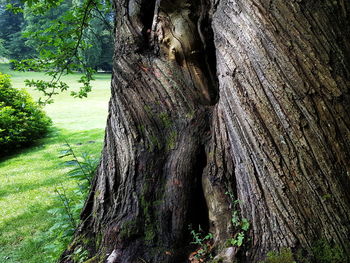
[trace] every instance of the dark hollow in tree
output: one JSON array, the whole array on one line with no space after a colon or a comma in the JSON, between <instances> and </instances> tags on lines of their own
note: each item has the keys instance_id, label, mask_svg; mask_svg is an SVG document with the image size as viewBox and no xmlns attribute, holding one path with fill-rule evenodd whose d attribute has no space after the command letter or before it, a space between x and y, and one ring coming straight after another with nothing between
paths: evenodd
<instances>
[{"instance_id":1,"label":"dark hollow in tree","mask_svg":"<svg viewBox=\"0 0 350 263\"><path fill-rule=\"evenodd\" d=\"M350 62L349 1L287 0L172 0L114 0L116 20L114 66L111 97L102 159L89 196L82 214L82 223L77 231L73 242L61 258L61 262L73 262L74 251L81 247L89 251L90 262L129 263L140 262L185 262L191 249L188 225L201 225L214 235L214 255L223 262L260 262L269 251L289 246L293 250L310 248L316 240L323 239L349 252L350 220L349 169L350 133L349 106ZM227 241L238 231L232 224L232 203L226 192L233 193L239 201L240 214L250 222L249 239L242 247L227 247Z\"/></svg>"}]
</instances>

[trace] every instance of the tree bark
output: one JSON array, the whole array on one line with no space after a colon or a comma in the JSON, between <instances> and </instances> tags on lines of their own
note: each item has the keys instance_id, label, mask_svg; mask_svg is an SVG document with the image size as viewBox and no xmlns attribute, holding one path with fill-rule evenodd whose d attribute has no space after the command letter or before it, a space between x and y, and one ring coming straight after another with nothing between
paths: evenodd
<instances>
[{"instance_id":1,"label":"tree bark","mask_svg":"<svg viewBox=\"0 0 350 263\"><path fill-rule=\"evenodd\" d=\"M350 79L349 3L345 1L289 0L197 0L193 1L179 0L114 0L117 17L116 22L114 68L111 97L102 159L89 196L82 214L82 223L71 245L62 257L61 262L74 262L74 253L80 246L89 251L91 262L127 263L142 262L186 262L192 249L188 226L199 226L214 234L213 254L223 262L260 262L269 251L285 247L308 250L319 238L338 245L349 253L350 219L350 151L349 89ZM227 192L232 193L239 202L240 215L248 220L251 226L244 245L227 247L227 241L239 231L232 223L233 203Z\"/></svg>"}]
</instances>

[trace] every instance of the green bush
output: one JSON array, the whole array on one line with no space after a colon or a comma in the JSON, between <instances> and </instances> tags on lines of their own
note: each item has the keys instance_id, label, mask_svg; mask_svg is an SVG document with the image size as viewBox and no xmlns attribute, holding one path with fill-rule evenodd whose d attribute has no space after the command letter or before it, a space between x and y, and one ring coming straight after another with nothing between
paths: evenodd
<instances>
[{"instance_id":1,"label":"green bush","mask_svg":"<svg viewBox=\"0 0 350 263\"><path fill-rule=\"evenodd\" d=\"M30 95L24 90L19 90L12 87L9 76L4 74L0 73L0 155L3 155L22 146L28 145L35 140L42 137L46 134L51 123L51 121L42 110L38 104L34 102Z\"/></svg>"}]
</instances>

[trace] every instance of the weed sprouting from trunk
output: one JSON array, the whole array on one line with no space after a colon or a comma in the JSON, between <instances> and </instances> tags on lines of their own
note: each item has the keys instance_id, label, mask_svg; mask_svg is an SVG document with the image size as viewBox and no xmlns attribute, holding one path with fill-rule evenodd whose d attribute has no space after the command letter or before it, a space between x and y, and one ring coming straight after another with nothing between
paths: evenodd
<instances>
[{"instance_id":1,"label":"weed sprouting from trunk","mask_svg":"<svg viewBox=\"0 0 350 263\"><path fill-rule=\"evenodd\" d=\"M227 241L228 245L239 247L243 245L247 238L246 239L246 234L250 227L250 224L247 218L242 217L237 207L241 201L240 200L236 200L233 194L229 192L224 193L229 196L231 200L232 208L232 213L231 222L235 230L235 233L233 237L228 240Z\"/></svg>"},{"instance_id":2,"label":"weed sprouting from trunk","mask_svg":"<svg viewBox=\"0 0 350 263\"><path fill-rule=\"evenodd\" d=\"M197 250L191 253L189 257L189 261L192 262L205 262L205 260L209 260L213 258L212 252L213 246L213 237L214 237L212 233L204 233L202 229L199 227L198 231L194 230L190 225L189 227L190 233L192 237L193 241L190 243L197 246Z\"/></svg>"}]
</instances>

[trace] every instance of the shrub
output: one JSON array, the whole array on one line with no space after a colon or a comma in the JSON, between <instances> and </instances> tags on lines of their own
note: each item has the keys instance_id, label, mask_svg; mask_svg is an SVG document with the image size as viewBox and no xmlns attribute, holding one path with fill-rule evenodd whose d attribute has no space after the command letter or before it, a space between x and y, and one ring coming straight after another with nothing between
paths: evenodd
<instances>
[{"instance_id":1,"label":"shrub","mask_svg":"<svg viewBox=\"0 0 350 263\"><path fill-rule=\"evenodd\" d=\"M34 102L30 95L24 90L19 90L12 87L9 76L4 74L0 73L0 150L0 155L3 155L19 147L27 145L46 134L51 123L51 121L42 110L38 104Z\"/></svg>"}]
</instances>

